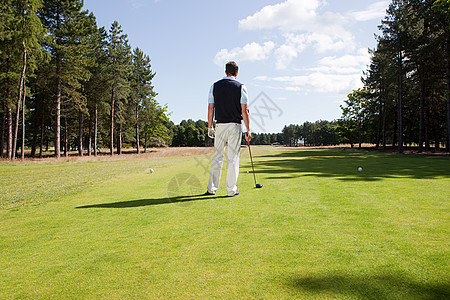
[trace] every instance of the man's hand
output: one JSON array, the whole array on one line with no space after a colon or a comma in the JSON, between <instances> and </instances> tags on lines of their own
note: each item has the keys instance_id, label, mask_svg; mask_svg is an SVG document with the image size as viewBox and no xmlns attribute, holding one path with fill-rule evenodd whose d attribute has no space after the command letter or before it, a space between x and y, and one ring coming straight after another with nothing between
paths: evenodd
<instances>
[{"instance_id":1,"label":"man's hand","mask_svg":"<svg viewBox=\"0 0 450 300\"><path fill-rule=\"evenodd\" d=\"M247 142L248 144L250 140L251 140L252 136L250 131L248 131L245 136L245 138Z\"/></svg>"},{"instance_id":2,"label":"man's hand","mask_svg":"<svg viewBox=\"0 0 450 300\"><path fill-rule=\"evenodd\" d=\"M208 128L208 136L213 139L215 136L215 132L214 128Z\"/></svg>"}]
</instances>

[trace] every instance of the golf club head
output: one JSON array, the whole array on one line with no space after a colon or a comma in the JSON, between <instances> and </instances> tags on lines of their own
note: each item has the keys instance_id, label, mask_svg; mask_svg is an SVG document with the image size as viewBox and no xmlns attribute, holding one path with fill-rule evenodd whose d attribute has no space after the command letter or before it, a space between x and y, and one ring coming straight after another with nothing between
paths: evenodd
<instances>
[{"instance_id":1,"label":"golf club head","mask_svg":"<svg viewBox=\"0 0 450 300\"><path fill-rule=\"evenodd\" d=\"M262 184L257 183L256 186L256 188L262 188Z\"/></svg>"}]
</instances>

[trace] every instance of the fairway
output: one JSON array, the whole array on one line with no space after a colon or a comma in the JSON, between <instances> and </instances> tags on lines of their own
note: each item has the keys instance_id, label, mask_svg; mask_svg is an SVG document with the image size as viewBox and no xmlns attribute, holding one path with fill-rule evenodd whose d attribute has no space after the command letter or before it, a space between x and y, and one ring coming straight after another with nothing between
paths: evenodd
<instances>
[{"instance_id":1,"label":"fairway","mask_svg":"<svg viewBox=\"0 0 450 300\"><path fill-rule=\"evenodd\" d=\"M206 148L193 154L164 156L159 155L117 160L0 163L0 299L324 299L450 299L450 293L450 221L450 158L334 149L315 149L254 146L252 151L257 181L264 185L260 190L255 188L247 148L241 148L240 175L238 181L239 197L225 197L226 167L222 172L221 188L215 196L205 196L212 149Z\"/></svg>"}]
</instances>

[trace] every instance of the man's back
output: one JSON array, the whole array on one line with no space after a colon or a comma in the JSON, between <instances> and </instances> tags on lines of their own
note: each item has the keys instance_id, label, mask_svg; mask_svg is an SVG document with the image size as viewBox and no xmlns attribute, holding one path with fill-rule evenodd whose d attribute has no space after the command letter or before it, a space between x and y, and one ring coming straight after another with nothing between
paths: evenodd
<instances>
[{"instance_id":1,"label":"man's back","mask_svg":"<svg viewBox=\"0 0 450 300\"><path fill-rule=\"evenodd\" d=\"M241 103L241 92L242 84L236 80L232 78L224 78L224 79L217 81L214 85L213 93L214 97L215 109L215 118L218 123L241 123L242 118Z\"/></svg>"}]
</instances>

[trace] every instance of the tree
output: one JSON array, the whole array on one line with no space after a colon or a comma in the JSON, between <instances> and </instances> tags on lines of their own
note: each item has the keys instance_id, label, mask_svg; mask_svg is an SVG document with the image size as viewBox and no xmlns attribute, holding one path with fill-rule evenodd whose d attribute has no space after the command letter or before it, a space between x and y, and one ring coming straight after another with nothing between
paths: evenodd
<instances>
[{"instance_id":1,"label":"tree","mask_svg":"<svg viewBox=\"0 0 450 300\"><path fill-rule=\"evenodd\" d=\"M398 86L397 113L398 143L398 151L403 153L403 89L404 67L404 57L405 39L406 41L405 32L404 15L406 6L404 2L408 0L393 0L388 9L387 14L380 27L383 33L383 37L390 46L395 54L397 62Z\"/></svg>"},{"instance_id":2,"label":"tree","mask_svg":"<svg viewBox=\"0 0 450 300\"><path fill-rule=\"evenodd\" d=\"M435 10L441 12L441 15L439 19L439 23L444 30L445 36L445 52L446 62L445 66L446 70L446 109L447 107L446 116L447 125L446 132L447 130L446 141L446 148L447 152L450 152L450 0L438 0L434 2L433 7Z\"/></svg>"},{"instance_id":3,"label":"tree","mask_svg":"<svg viewBox=\"0 0 450 300\"><path fill-rule=\"evenodd\" d=\"M134 106L135 118L135 125L136 143L137 153L140 154L140 125L141 121L140 118L140 114L143 110L143 106L144 102L147 98L152 99L156 96L156 93L153 91L152 80L154 78L155 74L151 69L150 59L148 55L144 54L138 47L133 52L133 70L131 80L131 84L130 103Z\"/></svg>"},{"instance_id":4,"label":"tree","mask_svg":"<svg viewBox=\"0 0 450 300\"><path fill-rule=\"evenodd\" d=\"M62 105L67 104L70 102L79 108L79 111L83 111L85 104L85 98L81 91L81 84L89 79L90 75L88 67L92 62L92 56L87 55L91 50L91 44L86 42L93 33L95 26L95 20L94 16L86 11L81 11L83 4L82 0L49 0L44 2L44 7L41 14L41 18L42 22L51 34L52 40L44 45L44 48L48 50L52 55L53 70L51 75L56 84L54 88L55 100L55 123L54 127L55 137L55 156L60 158L61 142L61 121Z\"/></svg>"},{"instance_id":5,"label":"tree","mask_svg":"<svg viewBox=\"0 0 450 300\"><path fill-rule=\"evenodd\" d=\"M108 38L107 52L108 56L108 86L110 90L110 154L114 155L114 130L116 117L119 121L118 132L118 142L117 144L118 154L121 154L121 139L123 118L121 112L123 102L127 99L130 89L130 85L129 80L132 68L130 47L128 44L127 35L123 33L122 29L118 22L114 21L109 31Z\"/></svg>"},{"instance_id":6,"label":"tree","mask_svg":"<svg viewBox=\"0 0 450 300\"><path fill-rule=\"evenodd\" d=\"M108 98L109 92L107 78L108 74L107 39L107 33L103 27L98 29L93 37L95 44L93 55L95 63L90 66L89 70L92 75L89 81L85 85L85 89L87 100L87 106L89 113L89 134L88 155L91 155L92 149L93 149L94 156L97 156L98 146L99 110L104 111L105 109L105 104ZM93 147L92 144L92 139L93 141Z\"/></svg>"},{"instance_id":7,"label":"tree","mask_svg":"<svg viewBox=\"0 0 450 300\"><path fill-rule=\"evenodd\" d=\"M20 76L17 71L17 51L14 28L18 17L14 10L13 0L5 0L0 3L0 14L2 22L0 22L0 66L1 70L0 85L0 96L2 115L2 126L1 149L3 154L4 141L6 137L6 151L8 159L12 159L12 153L13 149L12 144L13 136L12 132L13 116L12 110L14 99L18 98L13 94L17 91L16 86L17 80ZM5 131L7 132L6 136L5 138Z\"/></svg>"},{"instance_id":8,"label":"tree","mask_svg":"<svg viewBox=\"0 0 450 300\"><path fill-rule=\"evenodd\" d=\"M357 125L358 139L359 147L360 149L363 140L365 120L369 117L369 110L371 106L370 100L374 98L370 90L364 89L357 89L347 96L347 100L344 101L346 105L340 105L343 112L343 120L348 121L354 121ZM341 123L346 125L350 123L348 123ZM347 126L346 128L352 128Z\"/></svg>"},{"instance_id":9,"label":"tree","mask_svg":"<svg viewBox=\"0 0 450 300\"><path fill-rule=\"evenodd\" d=\"M0 48L2 71L2 83L5 93L3 97L3 109L8 120L8 157L15 160L19 134L19 124L21 118L22 120L22 142L21 149L22 159L24 155L25 129L25 110L26 72L31 73L35 68L35 58L39 56L41 48L40 41L43 37L43 29L36 13L42 4L40 0L10 0L2 3L1 11L2 25L0 28L0 38L2 41ZM13 98L15 98L15 113L14 132L12 129L12 106ZM4 128L2 125L2 138L1 155L3 151L4 135Z\"/></svg>"}]
</instances>

